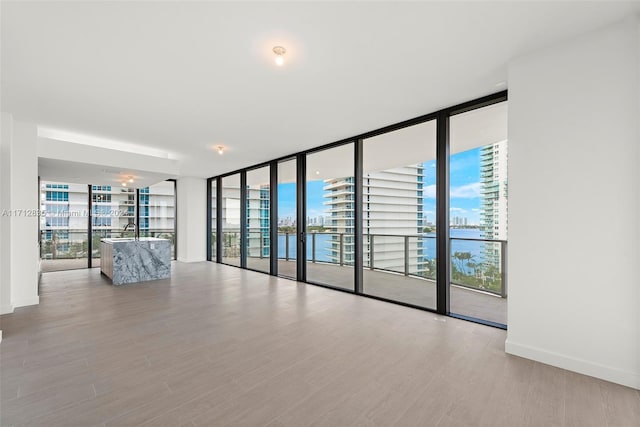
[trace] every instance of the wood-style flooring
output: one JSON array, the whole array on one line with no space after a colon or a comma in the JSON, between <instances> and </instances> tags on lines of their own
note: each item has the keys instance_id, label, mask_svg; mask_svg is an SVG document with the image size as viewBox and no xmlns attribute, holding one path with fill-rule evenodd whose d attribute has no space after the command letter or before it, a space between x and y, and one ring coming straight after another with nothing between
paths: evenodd
<instances>
[{"instance_id":1,"label":"wood-style flooring","mask_svg":"<svg viewBox=\"0 0 640 427\"><path fill-rule=\"evenodd\" d=\"M30 426L317 426L639 426L640 414L639 391L504 354L505 331L392 304L213 263L175 263L171 279L113 288L96 268L43 274L40 306L22 308L0 318L4 337L0 347L0 426Z\"/></svg>"}]
</instances>

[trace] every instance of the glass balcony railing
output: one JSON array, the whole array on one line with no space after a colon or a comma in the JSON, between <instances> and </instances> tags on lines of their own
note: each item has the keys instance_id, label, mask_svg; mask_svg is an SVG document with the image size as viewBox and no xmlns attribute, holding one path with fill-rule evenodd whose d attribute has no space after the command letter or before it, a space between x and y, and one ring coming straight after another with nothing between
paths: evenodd
<instances>
[{"instance_id":1,"label":"glass balcony railing","mask_svg":"<svg viewBox=\"0 0 640 427\"><path fill-rule=\"evenodd\" d=\"M364 268L371 270L382 271L436 281L436 240L435 236L410 235L364 234L363 238L364 258ZM451 238L451 284L506 297L506 241L497 240L462 238ZM353 242L353 233L307 233L307 261L314 263L326 263L340 266L353 264ZM279 234L281 242L290 242L283 248L279 248L279 259L295 259L295 233Z\"/></svg>"},{"instance_id":2,"label":"glass balcony railing","mask_svg":"<svg viewBox=\"0 0 640 427\"><path fill-rule=\"evenodd\" d=\"M496 240L469 238L451 238L451 283L460 286L497 295L505 298L507 294L506 271L507 242L503 240Z\"/></svg>"},{"instance_id":3,"label":"glass balcony railing","mask_svg":"<svg viewBox=\"0 0 640 427\"><path fill-rule=\"evenodd\" d=\"M88 234L86 230L49 230L40 232L40 256L42 260L71 259L80 259L88 257Z\"/></svg>"},{"instance_id":4,"label":"glass balcony railing","mask_svg":"<svg viewBox=\"0 0 640 427\"><path fill-rule=\"evenodd\" d=\"M88 258L89 244L88 234L86 230L46 230L40 232L40 256L42 260L71 259L77 259ZM92 245L91 255L93 259L100 259L100 240L104 238L114 238L135 237L135 233L132 229L125 231L121 229L100 229L92 231L91 241ZM140 237L155 237L170 240L172 252L172 256L175 260L175 231L171 230L149 229L142 229L139 233Z\"/></svg>"}]
</instances>

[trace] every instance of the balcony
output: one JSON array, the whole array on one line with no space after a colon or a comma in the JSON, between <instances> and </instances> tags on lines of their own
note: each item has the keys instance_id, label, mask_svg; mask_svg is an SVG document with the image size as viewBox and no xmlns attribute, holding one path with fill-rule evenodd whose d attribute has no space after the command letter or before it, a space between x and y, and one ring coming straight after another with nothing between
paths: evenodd
<instances>
[{"instance_id":1,"label":"balcony","mask_svg":"<svg viewBox=\"0 0 640 427\"><path fill-rule=\"evenodd\" d=\"M364 264L363 281L365 294L416 306L435 309L436 305L435 237L420 235L398 235L364 234ZM451 238L451 258L450 309L451 313L477 318L503 325L507 324L506 241L478 239ZM347 244L347 239L353 239L353 234L341 233L307 233L307 281L353 291L354 281L352 245ZM279 274L286 277L296 278L296 233L281 233L278 239L278 256ZM240 266L240 246L239 231L225 231L223 250L223 263ZM269 256L249 257L247 262L251 269L269 272Z\"/></svg>"},{"instance_id":2,"label":"balcony","mask_svg":"<svg viewBox=\"0 0 640 427\"><path fill-rule=\"evenodd\" d=\"M48 272L88 268L88 234L86 230L50 230L40 232L40 244L41 272ZM100 239L105 238L113 238L134 237L134 230L129 230L125 232L121 229L94 229L92 235L92 267L100 267ZM172 255L175 260L175 232L171 230L141 229L139 233L140 237L156 237L170 240L172 245Z\"/></svg>"}]
</instances>

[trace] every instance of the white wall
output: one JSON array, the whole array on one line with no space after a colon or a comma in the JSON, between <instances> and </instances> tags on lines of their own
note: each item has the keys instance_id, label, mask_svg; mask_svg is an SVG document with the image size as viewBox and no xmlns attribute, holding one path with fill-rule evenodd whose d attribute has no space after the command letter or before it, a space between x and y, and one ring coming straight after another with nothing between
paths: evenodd
<instances>
[{"instance_id":1,"label":"white wall","mask_svg":"<svg viewBox=\"0 0 640 427\"><path fill-rule=\"evenodd\" d=\"M184 262L206 261L206 220L207 216L206 209L206 179L191 177L182 177L177 180L177 252L178 260Z\"/></svg>"},{"instance_id":2,"label":"white wall","mask_svg":"<svg viewBox=\"0 0 640 427\"><path fill-rule=\"evenodd\" d=\"M38 304L38 264L39 260L38 245L38 217L39 201L37 179L38 174L37 163L37 127L32 124L16 121L10 115L2 113L2 177L0 181L2 209L1 236L0 281L0 309L3 313L10 312L17 307Z\"/></svg>"},{"instance_id":3,"label":"white wall","mask_svg":"<svg viewBox=\"0 0 640 427\"><path fill-rule=\"evenodd\" d=\"M0 159L0 314L10 313L14 310L11 304L11 284L9 255L10 253L11 235L10 230L10 217L2 213L10 210L10 179L11 173L10 150L13 131L13 121L11 116L6 113L2 113L1 120Z\"/></svg>"},{"instance_id":4,"label":"white wall","mask_svg":"<svg viewBox=\"0 0 640 427\"><path fill-rule=\"evenodd\" d=\"M509 299L507 352L640 389L640 233L638 224L640 217L640 137L639 30L637 18L522 57L512 62L509 69Z\"/></svg>"}]
</instances>

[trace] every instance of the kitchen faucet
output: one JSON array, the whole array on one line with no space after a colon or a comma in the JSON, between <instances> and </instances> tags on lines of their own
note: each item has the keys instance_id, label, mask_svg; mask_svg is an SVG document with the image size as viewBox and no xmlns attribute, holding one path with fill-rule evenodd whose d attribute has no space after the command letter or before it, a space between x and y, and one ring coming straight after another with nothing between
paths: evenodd
<instances>
[{"instance_id":1,"label":"kitchen faucet","mask_svg":"<svg viewBox=\"0 0 640 427\"><path fill-rule=\"evenodd\" d=\"M134 236L135 240L139 240L138 228L135 223L131 222L125 225L123 229L123 232L126 232L130 226L133 226L134 230Z\"/></svg>"}]
</instances>

